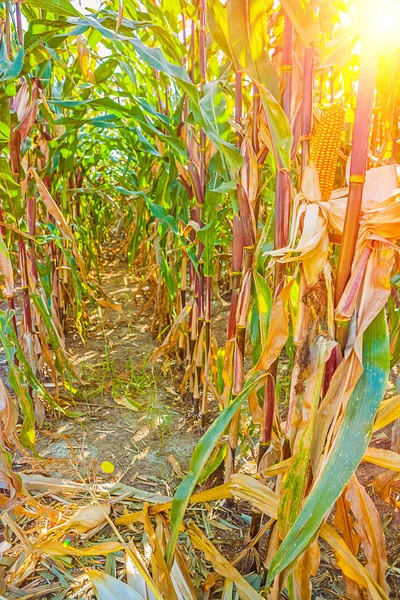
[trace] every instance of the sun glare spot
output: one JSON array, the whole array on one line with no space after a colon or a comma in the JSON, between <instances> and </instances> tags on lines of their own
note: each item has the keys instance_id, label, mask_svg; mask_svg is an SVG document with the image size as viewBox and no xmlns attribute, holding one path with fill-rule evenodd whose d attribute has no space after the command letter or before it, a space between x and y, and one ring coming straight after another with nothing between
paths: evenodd
<instances>
[{"instance_id":1,"label":"sun glare spot","mask_svg":"<svg viewBox=\"0 0 400 600\"><path fill-rule=\"evenodd\" d=\"M400 0L381 0L378 2L375 0L367 0L366 3L362 2L359 9L360 13L362 33L371 48L377 51L385 52L398 45L399 41L400 19Z\"/></svg>"}]
</instances>

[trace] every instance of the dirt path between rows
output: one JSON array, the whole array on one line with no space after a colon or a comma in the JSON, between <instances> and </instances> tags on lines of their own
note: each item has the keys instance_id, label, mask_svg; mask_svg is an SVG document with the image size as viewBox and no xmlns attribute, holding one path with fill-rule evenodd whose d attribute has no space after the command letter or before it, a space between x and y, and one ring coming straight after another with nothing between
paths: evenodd
<instances>
[{"instance_id":1,"label":"dirt path between rows","mask_svg":"<svg viewBox=\"0 0 400 600\"><path fill-rule=\"evenodd\" d=\"M38 444L39 459L34 463L35 470L42 470L45 474L58 477L78 477L88 480L121 482L170 495L180 481L175 472L187 468L192 451L200 435L198 424L188 422L191 407L186 407L175 391L170 369L160 360L155 365L147 360L156 343L150 332L151 314L150 309L141 314L145 301L126 259L114 257L102 264L102 286L108 296L121 304L122 312L92 308L89 329L84 344L76 331L67 335L66 346L73 364L78 366L87 385L80 386L69 402L69 410L79 414L73 419L50 417L47 429L41 431ZM110 462L116 467L112 475L106 475L99 466L104 461Z\"/></svg>"}]
</instances>

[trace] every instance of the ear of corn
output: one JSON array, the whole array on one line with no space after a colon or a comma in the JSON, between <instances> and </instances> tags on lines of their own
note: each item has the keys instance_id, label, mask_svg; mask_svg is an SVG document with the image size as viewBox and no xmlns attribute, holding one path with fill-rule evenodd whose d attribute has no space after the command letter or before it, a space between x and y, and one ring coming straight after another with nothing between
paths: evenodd
<instances>
[{"instance_id":1,"label":"ear of corn","mask_svg":"<svg viewBox=\"0 0 400 600\"><path fill-rule=\"evenodd\" d=\"M342 134L344 127L344 120L345 112L343 108L340 104L335 104L325 110L319 123L311 146L311 160L316 166L319 177L321 192L323 201L328 201L334 187L335 177Z\"/></svg>"}]
</instances>

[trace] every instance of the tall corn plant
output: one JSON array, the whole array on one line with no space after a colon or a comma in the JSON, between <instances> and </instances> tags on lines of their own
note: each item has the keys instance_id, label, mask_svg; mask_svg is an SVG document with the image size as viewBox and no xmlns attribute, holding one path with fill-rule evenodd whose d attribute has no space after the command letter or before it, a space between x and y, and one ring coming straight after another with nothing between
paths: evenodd
<instances>
[{"instance_id":1,"label":"tall corn plant","mask_svg":"<svg viewBox=\"0 0 400 600\"><path fill-rule=\"evenodd\" d=\"M289 324L286 305L291 296L294 282L300 277L296 335L297 343L286 428L289 444L279 421L275 425L276 447L281 449L276 456L282 463L282 472L275 484L280 499L276 527L271 535L267 563L269 567L267 586L276 578L271 594L276 598L290 573L288 586L292 597L304 598L309 596L308 578L317 570L318 554L315 536L346 485L345 498L338 507L345 520L350 507L358 520L376 520L376 513L353 473L366 452L375 416L385 392L389 363L388 333L383 310L388 298L395 255L390 242L398 236L392 227L387 238L371 243L374 235L366 223L348 253L348 224L358 231L361 197L358 191L359 207L354 213L352 182L365 174L369 119L372 109L373 85L363 82L374 77L361 66L360 100L356 109L352 165L358 160L362 171L354 176L351 166L349 200L343 211L331 197L343 128L343 108L334 106L323 115L314 140L312 133L314 51L309 47L318 35L316 16L311 6L304 5L304 11L296 12L292 3L281 3L295 30L303 57L303 93L300 110L301 166L297 174L301 189L294 201L291 231L282 216L277 221L286 233L275 233L275 250L269 253L282 264L299 265L285 283L280 266L275 272L277 290L258 360L243 386L244 343L236 338L233 354L233 372L225 361L226 381L232 384L228 405L206 434L194 453L189 474L176 493L172 511L172 538L166 556L171 557L185 506L216 442L230 422L227 481L231 479L241 404L262 386L274 396L270 371L288 338ZM233 37L229 28L232 4L225 8L213 8L213 34L234 64L236 86L242 86L238 73L244 69L255 82L262 101L261 123L267 128L277 169L275 216L281 214L280 202L285 201L287 185L278 182L290 169L290 163L281 161L292 151L292 135L282 135L285 118L257 74L252 73L252 54L255 50L256 37L245 38L252 28L248 21L239 36ZM249 253L255 244L250 237L243 244L249 260L243 270L243 282L230 317L236 317L236 336L247 328L253 258ZM386 598L385 563L382 531L370 531L359 536L361 544L368 545L373 535L376 552L369 560L374 563L376 592ZM239 211L236 229L254 236L254 209L245 207L240 179L237 188ZM334 311L336 305L336 323L354 321L353 337L347 344L340 332L338 340L345 353L341 360L335 338ZM335 300L329 242L331 231L340 248ZM326 525L324 532L341 559L354 548L347 538L340 549ZM241 22L241 8L247 18L263 4L254 2L237 8L234 13L235 27ZM387 215L397 213L396 199L388 188ZM354 581L360 583L353 570L344 568L348 589L354 589ZM244 165L238 173L246 182L245 168L251 168L251 157L244 152ZM237 55L233 58L236 46L244 46L241 66ZM279 130L271 117L272 107L279 116ZM255 283L257 301L263 297L262 286ZM344 253L351 264L343 276ZM370 103L369 113L363 110L363 102ZM353 443L352 451L345 450L351 438ZM359 155L359 145L364 145L363 159ZM360 587L370 587L367 576ZM363 122L364 138L357 132ZM240 128L240 143L247 134ZM371 186L369 193L377 194L377 189ZM379 301L370 303L373 294ZM381 214L383 230L386 217ZM373 273L379 274L372 284ZM236 92L236 103L242 95ZM265 412L261 426L266 424Z\"/></svg>"}]
</instances>

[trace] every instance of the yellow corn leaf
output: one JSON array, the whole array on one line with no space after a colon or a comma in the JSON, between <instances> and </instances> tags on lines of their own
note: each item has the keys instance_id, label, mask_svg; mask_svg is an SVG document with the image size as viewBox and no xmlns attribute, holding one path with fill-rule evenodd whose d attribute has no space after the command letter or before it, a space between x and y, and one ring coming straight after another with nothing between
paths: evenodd
<instances>
[{"instance_id":1,"label":"yellow corn leaf","mask_svg":"<svg viewBox=\"0 0 400 600\"><path fill-rule=\"evenodd\" d=\"M246 501L250 503L260 511L275 519L277 518L277 514L279 499L276 493L274 492L260 481L248 475L237 473L231 476L231 492L233 496Z\"/></svg>"},{"instance_id":2,"label":"yellow corn leaf","mask_svg":"<svg viewBox=\"0 0 400 600\"><path fill-rule=\"evenodd\" d=\"M144 510L144 517L143 521L145 533L147 534L149 544L152 552L151 557L152 572L154 580L158 586L159 589L163 589L165 597L171 600L178 600L171 578L171 574L165 561L165 554L160 545L160 541L151 523L148 512L148 505L145 503Z\"/></svg>"},{"instance_id":3,"label":"yellow corn leaf","mask_svg":"<svg viewBox=\"0 0 400 600\"><path fill-rule=\"evenodd\" d=\"M170 454L168 457L168 461L171 465L174 473L181 479L183 479L185 475L183 472L181 467L178 461L174 455Z\"/></svg>"},{"instance_id":4,"label":"yellow corn leaf","mask_svg":"<svg viewBox=\"0 0 400 600\"><path fill-rule=\"evenodd\" d=\"M262 458L259 466L259 470L263 478L272 477L281 474L285 473L289 468L292 462L292 457L284 460L266 468L267 469L263 468L263 463L265 464ZM263 458L267 456L266 453Z\"/></svg>"},{"instance_id":5,"label":"yellow corn leaf","mask_svg":"<svg viewBox=\"0 0 400 600\"><path fill-rule=\"evenodd\" d=\"M319 530L320 537L329 544L335 553L335 557L339 567L345 576L350 578L358 584L362 588L368 591L371 600L389 600L387 594L371 576L366 569L351 552L348 547L338 533L329 525L325 522Z\"/></svg>"},{"instance_id":6,"label":"yellow corn leaf","mask_svg":"<svg viewBox=\"0 0 400 600\"><path fill-rule=\"evenodd\" d=\"M193 494L189 500L189 504L193 504L198 503L224 499L232 497L231 490L231 484L228 483ZM127 524L138 522L142 520L143 511L139 511L134 513L130 513L117 518L114 523L117 525L129 525ZM149 513L153 515L170 510L172 505L172 499L171 501L157 504L149 508Z\"/></svg>"},{"instance_id":7,"label":"yellow corn leaf","mask_svg":"<svg viewBox=\"0 0 400 600\"><path fill-rule=\"evenodd\" d=\"M128 582L132 582L134 578L137 583L139 577L145 584L146 591L148 592L148 596L145 596L146 600L164 600L164 596L158 590L153 580L150 576L146 567L142 556L134 544L132 540L130 542L130 546L126 548L127 558L134 567L136 575L137 576L133 577L133 572L128 573Z\"/></svg>"},{"instance_id":8,"label":"yellow corn leaf","mask_svg":"<svg viewBox=\"0 0 400 600\"><path fill-rule=\"evenodd\" d=\"M144 511L140 510L133 513L127 513L123 516L119 517L115 520L115 524L118 526L125 526L130 524L134 524L139 522L143 522L143 512Z\"/></svg>"},{"instance_id":9,"label":"yellow corn leaf","mask_svg":"<svg viewBox=\"0 0 400 600\"><path fill-rule=\"evenodd\" d=\"M295 596L304 600L311 600L311 594L312 590L311 581L311 577L316 576L320 562L320 552L318 539L315 539L314 541L306 551L300 558L295 570L294 584L297 595Z\"/></svg>"},{"instance_id":10,"label":"yellow corn leaf","mask_svg":"<svg viewBox=\"0 0 400 600\"><path fill-rule=\"evenodd\" d=\"M100 556L110 554L121 550L125 547L119 542L111 541L113 542L103 542L84 548L77 548L58 542L47 542L42 544L34 545L32 551L41 554L52 556L63 556L67 555L72 556Z\"/></svg>"},{"instance_id":11,"label":"yellow corn leaf","mask_svg":"<svg viewBox=\"0 0 400 600\"><path fill-rule=\"evenodd\" d=\"M369 447L364 455L363 460L364 462L368 462L387 469L395 471L400 472L400 455L397 453L389 450L378 448L373 447Z\"/></svg>"},{"instance_id":12,"label":"yellow corn leaf","mask_svg":"<svg viewBox=\"0 0 400 600\"><path fill-rule=\"evenodd\" d=\"M49 506L43 505L36 501L34 497L29 497L26 501L26 503L29 508L27 508L21 504L13 509L13 515L24 515L33 518L43 517L53 523L64 522L66 521L58 511L53 509Z\"/></svg>"},{"instance_id":13,"label":"yellow corn leaf","mask_svg":"<svg viewBox=\"0 0 400 600\"><path fill-rule=\"evenodd\" d=\"M229 579L225 579L223 591L223 594L221 600L233 600L233 581Z\"/></svg>"},{"instance_id":14,"label":"yellow corn leaf","mask_svg":"<svg viewBox=\"0 0 400 600\"><path fill-rule=\"evenodd\" d=\"M263 600L260 595L244 578L220 552L215 547L195 524L192 522L187 526L187 531L193 545L204 553L206 557L212 564L215 571L232 581L233 581L242 600Z\"/></svg>"},{"instance_id":15,"label":"yellow corn leaf","mask_svg":"<svg viewBox=\"0 0 400 600\"><path fill-rule=\"evenodd\" d=\"M192 578L186 561L181 551L179 546L177 546L175 552L173 564L171 570L171 580L175 590L178 600L196 600L197 596L192 582ZM156 520L157 525L156 532L163 554L170 537L169 530L163 518L157 515Z\"/></svg>"},{"instance_id":16,"label":"yellow corn leaf","mask_svg":"<svg viewBox=\"0 0 400 600\"><path fill-rule=\"evenodd\" d=\"M346 498L350 502L351 510L355 517L355 530L359 536L367 561L366 567L368 571L381 588L388 594L389 588L385 580L386 571L388 567L386 554L385 539L381 522L378 512L371 498L369 497L364 488L358 481L354 474L347 487Z\"/></svg>"},{"instance_id":17,"label":"yellow corn leaf","mask_svg":"<svg viewBox=\"0 0 400 600\"><path fill-rule=\"evenodd\" d=\"M115 35L117 35L123 19L124 8L124 4L123 0L119 0L118 5L118 14L116 26Z\"/></svg>"},{"instance_id":18,"label":"yellow corn leaf","mask_svg":"<svg viewBox=\"0 0 400 600\"><path fill-rule=\"evenodd\" d=\"M397 419L400 418L400 394L393 397L382 402L378 411L375 421L373 429L377 431L383 428Z\"/></svg>"}]
</instances>

